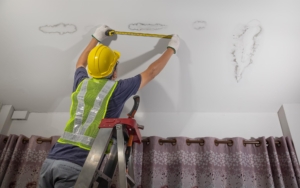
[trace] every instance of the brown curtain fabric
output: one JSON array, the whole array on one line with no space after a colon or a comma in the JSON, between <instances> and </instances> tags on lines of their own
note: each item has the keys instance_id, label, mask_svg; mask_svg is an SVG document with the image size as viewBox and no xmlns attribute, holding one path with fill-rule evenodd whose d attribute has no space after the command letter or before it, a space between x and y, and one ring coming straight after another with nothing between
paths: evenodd
<instances>
[{"instance_id":1,"label":"brown curtain fabric","mask_svg":"<svg viewBox=\"0 0 300 188\"><path fill-rule=\"evenodd\" d=\"M147 137L148 141L141 144L135 144L132 157L134 168L134 175L136 183L136 188L185 188L218 187L265 187L269 188L276 187L300 187L300 169L298 160L291 139L283 137L274 139L273 137L267 138L262 137L254 140L261 142L258 144L244 144L244 138L229 138L223 140L232 140L232 144L215 144L216 138L209 137L192 139L193 140L199 140L203 139L204 143L197 143L187 144L186 140L190 138L180 137L167 138L170 140L176 140L176 143L163 143L159 141L161 137ZM22 135L12 135L8 136L0 135L0 180L1 188L37 187L40 169L43 162L51 148L56 142L59 136L51 137L48 141L40 142L38 136L31 136L29 139ZM117 175L115 175L112 187L117 187Z\"/></svg>"},{"instance_id":2,"label":"brown curtain fabric","mask_svg":"<svg viewBox=\"0 0 300 188\"><path fill-rule=\"evenodd\" d=\"M256 139L262 144L248 144L244 145L244 138L229 138L234 142L230 145L220 143L216 145L215 142L216 138L209 137L201 138L197 138L198 140L203 139L205 144L193 143L189 145L185 142L188 138L183 137L169 138L167 139L175 139L177 143L163 143L159 142L160 137L148 137L149 142L143 142L143 144L135 144L133 153L134 173L137 188L191 188L226 187L230 188L237 187L263 187L267 188L278 187L289 187L293 188L300 187L300 170L299 165L291 139L283 137L275 139L272 137L266 139L263 137Z\"/></svg>"},{"instance_id":3,"label":"brown curtain fabric","mask_svg":"<svg viewBox=\"0 0 300 188\"><path fill-rule=\"evenodd\" d=\"M1 188L32 188L37 187L38 183L40 169L44 160L47 157L48 153L59 137L60 136L54 136L47 140L50 141L40 141L41 137L37 136L32 136L28 138L23 135L18 136L16 135L12 135L8 136L0 135L0 184Z\"/></svg>"}]
</instances>

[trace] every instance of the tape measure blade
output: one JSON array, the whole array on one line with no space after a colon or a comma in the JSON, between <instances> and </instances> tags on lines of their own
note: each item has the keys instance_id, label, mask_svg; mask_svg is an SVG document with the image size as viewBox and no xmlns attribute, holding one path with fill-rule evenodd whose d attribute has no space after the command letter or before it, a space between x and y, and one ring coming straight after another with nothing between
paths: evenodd
<instances>
[{"instance_id":1,"label":"tape measure blade","mask_svg":"<svg viewBox=\"0 0 300 188\"><path fill-rule=\"evenodd\" d=\"M170 35L155 34L145 33L131 32L115 31L115 34L124 35L137 36L152 37L161 38L165 38L169 39L173 37Z\"/></svg>"}]
</instances>

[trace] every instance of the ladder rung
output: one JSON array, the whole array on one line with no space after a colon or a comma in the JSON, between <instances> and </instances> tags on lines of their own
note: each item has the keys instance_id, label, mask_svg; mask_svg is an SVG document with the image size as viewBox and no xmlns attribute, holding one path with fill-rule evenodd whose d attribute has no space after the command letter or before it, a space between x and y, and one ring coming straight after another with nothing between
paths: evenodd
<instances>
[{"instance_id":1,"label":"ladder rung","mask_svg":"<svg viewBox=\"0 0 300 188\"><path fill-rule=\"evenodd\" d=\"M126 173L127 182L128 182L131 187L132 187L136 184L135 183L132 177Z\"/></svg>"},{"instance_id":2,"label":"ladder rung","mask_svg":"<svg viewBox=\"0 0 300 188\"><path fill-rule=\"evenodd\" d=\"M101 171L98 171L98 177L103 179L107 181L107 182L111 182L113 180L110 178L105 174ZM97 177L97 179L98 179L98 178Z\"/></svg>"}]
</instances>

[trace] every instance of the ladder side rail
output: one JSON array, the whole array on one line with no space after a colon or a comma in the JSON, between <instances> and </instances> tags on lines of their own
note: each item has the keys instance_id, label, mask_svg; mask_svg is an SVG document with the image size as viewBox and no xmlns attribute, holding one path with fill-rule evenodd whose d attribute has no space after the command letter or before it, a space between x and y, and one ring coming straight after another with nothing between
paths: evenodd
<instances>
[{"instance_id":1,"label":"ladder side rail","mask_svg":"<svg viewBox=\"0 0 300 188\"><path fill-rule=\"evenodd\" d=\"M126 168L125 153L124 138L123 133L123 129L122 124L117 124L116 126L117 134L117 138L118 156L118 161L119 175L118 180L119 178L119 188L127 188Z\"/></svg>"},{"instance_id":2,"label":"ladder side rail","mask_svg":"<svg viewBox=\"0 0 300 188\"><path fill-rule=\"evenodd\" d=\"M113 128L106 128L104 129L100 129L95 139L91 149L82 169L79 175L74 187L77 188L90 188L93 183L95 178L95 174L100 166L100 162L102 161L106 151L109 143L112 136Z\"/></svg>"}]
</instances>

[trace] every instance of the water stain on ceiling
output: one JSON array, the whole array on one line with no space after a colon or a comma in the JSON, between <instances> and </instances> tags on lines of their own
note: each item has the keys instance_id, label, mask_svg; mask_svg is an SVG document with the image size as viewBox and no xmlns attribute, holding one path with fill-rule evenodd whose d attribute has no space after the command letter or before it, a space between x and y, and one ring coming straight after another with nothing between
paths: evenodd
<instances>
[{"instance_id":1,"label":"water stain on ceiling","mask_svg":"<svg viewBox=\"0 0 300 188\"><path fill-rule=\"evenodd\" d=\"M77 29L76 25L72 24L61 23L53 25L48 25L40 26L39 29L41 32L48 34L54 34L56 33L60 35L69 34L75 33L77 30Z\"/></svg>"}]
</instances>

